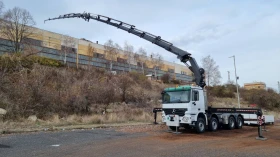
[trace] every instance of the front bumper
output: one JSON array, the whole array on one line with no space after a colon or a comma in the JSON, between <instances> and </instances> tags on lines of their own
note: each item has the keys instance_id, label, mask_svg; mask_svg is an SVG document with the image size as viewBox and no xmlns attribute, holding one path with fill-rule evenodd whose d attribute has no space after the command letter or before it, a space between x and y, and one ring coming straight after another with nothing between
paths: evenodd
<instances>
[{"instance_id":1,"label":"front bumper","mask_svg":"<svg viewBox=\"0 0 280 157\"><path fill-rule=\"evenodd\" d=\"M186 124L192 124L193 119L191 115L178 116L177 114L178 118L179 116L179 123ZM175 116L173 115L164 115L163 113L162 118L162 122L165 122L167 124L174 119L171 118Z\"/></svg>"}]
</instances>

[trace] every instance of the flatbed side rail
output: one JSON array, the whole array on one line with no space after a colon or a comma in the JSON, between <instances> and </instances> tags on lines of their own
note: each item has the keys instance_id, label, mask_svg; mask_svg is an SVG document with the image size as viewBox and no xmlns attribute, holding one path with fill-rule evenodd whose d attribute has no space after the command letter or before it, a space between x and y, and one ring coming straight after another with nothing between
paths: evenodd
<instances>
[{"instance_id":1,"label":"flatbed side rail","mask_svg":"<svg viewBox=\"0 0 280 157\"><path fill-rule=\"evenodd\" d=\"M236 113L251 114L257 114L261 113L262 115L262 110L259 108L216 108L208 107L208 112L211 113Z\"/></svg>"}]
</instances>

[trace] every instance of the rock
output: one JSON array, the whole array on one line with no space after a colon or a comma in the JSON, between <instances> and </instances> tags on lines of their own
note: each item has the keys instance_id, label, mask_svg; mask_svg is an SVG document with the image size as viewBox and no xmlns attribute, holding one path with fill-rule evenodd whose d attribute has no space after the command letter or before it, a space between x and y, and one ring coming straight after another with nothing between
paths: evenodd
<instances>
[{"instance_id":1,"label":"rock","mask_svg":"<svg viewBox=\"0 0 280 157\"><path fill-rule=\"evenodd\" d=\"M36 115L32 115L28 117L28 120L34 122L37 120L37 116Z\"/></svg>"},{"instance_id":2,"label":"rock","mask_svg":"<svg viewBox=\"0 0 280 157\"><path fill-rule=\"evenodd\" d=\"M7 112L5 109L0 108L0 115L5 115Z\"/></svg>"}]
</instances>

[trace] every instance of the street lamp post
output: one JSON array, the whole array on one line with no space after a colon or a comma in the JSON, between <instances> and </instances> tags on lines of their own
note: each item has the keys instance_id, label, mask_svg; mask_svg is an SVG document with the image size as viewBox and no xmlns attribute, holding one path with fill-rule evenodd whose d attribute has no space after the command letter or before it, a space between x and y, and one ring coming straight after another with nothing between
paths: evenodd
<instances>
[{"instance_id":1,"label":"street lamp post","mask_svg":"<svg viewBox=\"0 0 280 157\"><path fill-rule=\"evenodd\" d=\"M238 101L238 106L240 109L240 102L239 93L237 80L238 78L236 72L236 68L235 59L235 55L232 56L228 58L233 58L234 60L235 76L236 82L237 93Z\"/></svg>"},{"instance_id":2,"label":"street lamp post","mask_svg":"<svg viewBox=\"0 0 280 157\"><path fill-rule=\"evenodd\" d=\"M280 82L278 80L278 92L280 95Z\"/></svg>"}]
</instances>

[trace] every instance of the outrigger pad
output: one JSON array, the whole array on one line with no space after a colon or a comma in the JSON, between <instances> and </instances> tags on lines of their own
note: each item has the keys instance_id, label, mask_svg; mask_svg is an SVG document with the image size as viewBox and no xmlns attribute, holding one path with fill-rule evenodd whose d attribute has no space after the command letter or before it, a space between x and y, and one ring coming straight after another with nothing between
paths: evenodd
<instances>
[{"instance_id":1,"label":"outrigger pad","mask_svg":"<svg viewBox=\"0 0 280 157\"><path fill-rule=\"evenodd\" d=\"M256 137L256 140L262 140L263 141L268 139L264 137L263 137Z\"/></svg>"}]
</instances>

